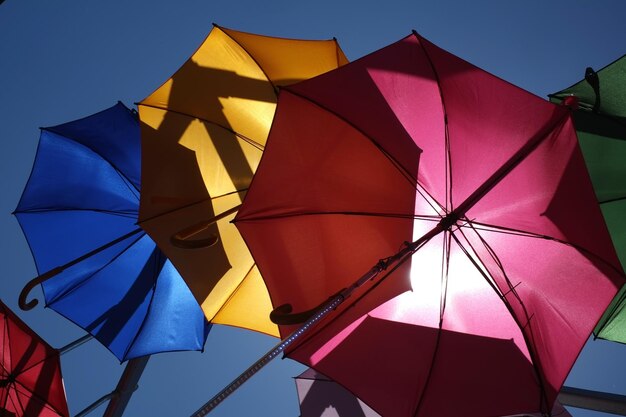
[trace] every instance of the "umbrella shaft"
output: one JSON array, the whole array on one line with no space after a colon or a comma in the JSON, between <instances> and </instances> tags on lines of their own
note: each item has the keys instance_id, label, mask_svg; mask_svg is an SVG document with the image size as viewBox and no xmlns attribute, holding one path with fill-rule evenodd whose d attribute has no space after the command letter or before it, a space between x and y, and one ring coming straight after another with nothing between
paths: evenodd
<instances>
[{"instance_id":1,"label":"umbrella shaft","mask_svg":"<svg viewBox=\"0 0 626 417\"><path fill-rule=\"evenodd\" d=\"M70 343L63 347L58 349L59 354L62 355L85 343L93 338L92 334L88 334Z\"/></svg>"},{"instance_id":2,"label":"umbrella shaft","mask_svg":"<svg viewBox=\"0 0 626 417\"><path fill-rule=\"evenodd\" d=\"M345 298L341 293L331 300L317 313L308 320L297 330L285 339L280 342L217 394L194 413L191 417L201 417L206 415L214 409L244 383L272 360L273 360L295 341L301 337L309 328L339 306Z\"/></svg>"},{"instance_id":3,"label":"umbrella shaft","mask_svg":"<svg viewBox=\"0 0 626 417\"><path fill-rule=\"evenodd\" d=\"M308 329L334 310L360 286L373 279L390 265L412 254L432 238L447 228L443 223L440 223L419 239L411 243L407 243L405 247L393 256L381 260L369 271L361 277L350 286L331 299L316 313L311 317L298 329L285 339L280 342L241 374L234 380L195 412L191 417L201 417L205 416L209 413L227 398L245 382L249 379L272 360L285 351L290 345L301 337Z\"/></svg>"}]
</instances>

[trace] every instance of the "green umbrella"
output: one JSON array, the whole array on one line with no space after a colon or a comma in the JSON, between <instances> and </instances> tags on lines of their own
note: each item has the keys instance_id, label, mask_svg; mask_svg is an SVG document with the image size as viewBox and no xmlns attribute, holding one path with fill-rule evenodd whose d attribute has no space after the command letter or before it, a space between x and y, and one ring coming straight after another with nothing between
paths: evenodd
<instances>
[{"instance_id":1,"label":"green umbrella","mask_svg":"<svg viewBox=\"0 0 626 417\"><path fill-rule=\"evenodd\" d=\"M574 121L579 140L598 200L622 265L626 268L626 54L612 63L596 72L591 68L587 68L584 79L570 87L549 96L551 101L573 106L574 110ZM626 287L622 287L594 330L596 337L619 342L626 343Z\"/></svg>"}]
</instances>

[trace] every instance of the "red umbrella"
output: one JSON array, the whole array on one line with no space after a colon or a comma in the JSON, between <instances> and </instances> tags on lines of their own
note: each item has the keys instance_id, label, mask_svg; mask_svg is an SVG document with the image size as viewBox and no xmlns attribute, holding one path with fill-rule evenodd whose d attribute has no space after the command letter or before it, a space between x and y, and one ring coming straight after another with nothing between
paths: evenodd
<instances>
[{"instance_id":1,"label":"red umbrella","mask_svg":"<svg viewBox=\"0 0 626 417\"><path fill-rule=\"evenodd\" d=\"M568 111L483 71L414 34L342 68L281 90L277 111L263 158L236 221L268 286L274 306L290 303L296 311L308 309L339 292L347 301L313 327L288 349L288 356L310 366L344 386L384 416L497 416L536 412L549 413L566 376L601 314L625 279L597 205ZM350 283L373 265L377 265L357 283L384 276L353 291ZM292 328L282 325L281 332L285 336Z\"/></svg>"},{"instance_id":2,"label":"red umbrella","mask_svg":"<svg viewBox=\"0 0 626 417\"><path fill-rule=\"evenodd\" d=\"M0 318L2 322L2 332L0 336L0 417L48 417L69 416L61 373L59 357L59 351L49 345L13 313L5 304L0 301Z\"/></svg>"}]
</instances>

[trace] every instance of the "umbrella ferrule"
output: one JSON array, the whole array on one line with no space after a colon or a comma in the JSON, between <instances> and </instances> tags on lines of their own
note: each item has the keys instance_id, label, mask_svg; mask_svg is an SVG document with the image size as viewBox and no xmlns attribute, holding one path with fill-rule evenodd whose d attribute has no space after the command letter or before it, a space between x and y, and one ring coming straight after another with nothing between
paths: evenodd
<instances>
[{"instance_id":1,"label":"umbrella ferrule","mask_svg":"<svg viewBox=\"0 0 626 417\"><path fill-rule=\"evenodd\" d=\"M5 379L0 379L0 387L3 388L7 387L10 384L15 382L16 380L16 375L12 373L9 373Z\"/></svg>"},{"instance_id":2,"label":"umbrella ferrule","mask_svg":"<svg viewBox=\"0 0 626 417\"><path fill-rule=\"evenodd\" d=\"M451 211L451 212L446 215L446 216L442 218L438 224L438 227L441 231L450 229L453 225L455 225L462 215L461 214L456 212L457 211Z\"/></svg>"}]
</instances>

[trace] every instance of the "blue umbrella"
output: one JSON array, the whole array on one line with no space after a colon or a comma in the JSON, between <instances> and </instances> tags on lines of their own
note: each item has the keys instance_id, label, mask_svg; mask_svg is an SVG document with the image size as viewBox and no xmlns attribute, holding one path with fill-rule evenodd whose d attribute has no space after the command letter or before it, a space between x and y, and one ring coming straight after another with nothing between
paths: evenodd
<instances>
[{"instance_id":1,"label":"blue umbrella","mask_svg":"<svg viewBox=\"0 0 626 417\"><path fill-rule=\"evenodd\" d=\"M40 276L27 285L21 296L21 308L32 308L37 302L25 303L25 296L38 282L42 284L46 305L86 330L105 346L121 361L165 351L202 350L210 327L200 307L177 271L149 237L137 226L140 192L141 147L139 125L135 112L119 103L113 107L79 120L42 129L38 148L31 174L18 205L15 214L31 249Z\"/></svg>"}]
</instances>

